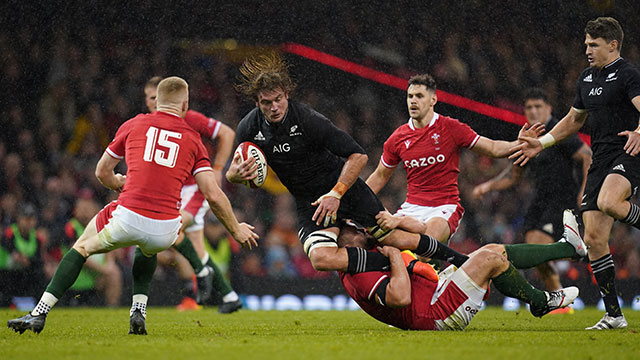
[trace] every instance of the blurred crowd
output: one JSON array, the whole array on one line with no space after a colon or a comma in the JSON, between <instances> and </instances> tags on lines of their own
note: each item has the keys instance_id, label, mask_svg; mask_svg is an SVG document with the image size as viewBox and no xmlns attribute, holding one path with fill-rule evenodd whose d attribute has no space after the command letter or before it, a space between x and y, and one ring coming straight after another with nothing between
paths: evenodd
<instances>
[{"instance_id":1,"label":"blurred crowd","mask_svg":"<svg viewBox=\"0 0 640 360\"><path fill-rule=\"evenodd\" d=\"M43 32L34 25L0 29L0 116L2 124L0 135L0 274L0 292L22 295L38 296L61 257L90 218L117 195L101 186L94 176L95 165L120 124L144 110L143 85L154 75L176 75L184 77L190 84L190 107L234 127L253 105L234 91L238 61L265 48L248 46L217 48L214 41L200 39L187 41L180 31L170 36L144 36L155 28L136 27L136 31L100 27L89 21L80 21L80 25L50 26ZM490 24L483 23L495 8L480 6L481 2L470 2L468 13L449 14L443 5L433 5L429 12L403 19L397 7L352 9L339 4L333 31L303 34L293 31L274 37L238 38L238 44L271 44L290 39L405 78L420 71L433 74L441 89L522 113L522 92L533 85L547 90L556 115L562 116L571 105L577 76L586 65L582 43L582 28L594 9L585 10L584 20L569 22L569 16L560 13L529 15L526 7L514 16L506 16ZM269 277L282 279L331 277L335 274L316 272L311 266L297 237L295 210L291 196L278 187L256 190L224 183L223 188L230 198L240 219L255 224L261 237L259 249L250 252L236 248L211 215L206 233L212 254L238 276ZM290 56L291 72L300 84L294 97L311 105L349 133L369 152L369 164L361 176L365 179L376 167L385 138L408 118L403 92ZM461 155L459 181L465 214L460 228L451 241L451 246L467 253L488 242L522 242L521 226L532 189L527 181L515 189L473 200L470 195L473 186L495 176L509 162L482 158L467 150ZM93 261L85 284L76 284L78 288L98 290L106 304L116 304L120 295L123 272L130 270L131 252L126 249ZM619 279L640 278L640 232L616 224L611 243ZM626 33L622 55L640 65L638 14L628 14L623 24ZM392 211L404 201L406 186L404 171L398 170L381 195L384 205ZM586 268L567 263L561 270L569 277L586 276ZM302 27L310 27L331 12L331 6L316 4L314 20ZM436 110L468 122L481 117L470 112L448 112L437 106ZM486 118L477 131L483 135L498 121ZM503 133L505 139L512 140L516 131Z\"/></svg>"}]
</instances>

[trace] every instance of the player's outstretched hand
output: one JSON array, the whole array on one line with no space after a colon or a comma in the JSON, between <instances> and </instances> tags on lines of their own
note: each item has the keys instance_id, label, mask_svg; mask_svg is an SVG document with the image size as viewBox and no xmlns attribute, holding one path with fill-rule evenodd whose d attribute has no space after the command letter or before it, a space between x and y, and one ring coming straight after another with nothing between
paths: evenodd
<instances>
[{"instance_id":1,"label":"player's outstretched hand","mask_svg":"<svg viewBox=\"0 0 640 360\"><path fill-rule=\"evenodd\" d=\"M513 147L508 151L512 153L509 157L509 159L516 159L513 164L523 166L531 159L538 155L543 149L541 144L539 140L535 138L529 137L519 137L520 144Z\"/></svg>"},{"instance_id":2,"label":"player's outstretched hand","mask_svg":"<svg viewBox=\"0 0 640 360\"><path fill-rule=\"evenodd\" d=\"M239 153L235 153L233 160L226 174L227 180L232 183L242 183L243 181L252 180L258 176L257 171L258 166L254 157L249 157L246 161L240 162L241 156Z\"/></svg>"},{"instance_id":3,"label":"player's outstretched hand","mask_svg":"<svg viewBox=\"0 0 640 360\"><path fill-rule=\"evenodd\" d=\"M234 239L243 247L247 247L250 251L253 247L258 247L257 239L260 237L252 230L256 228L250 224L244 223L240 223L238 229L236 233L232 234Z\"/></svg>"},{"instance_id":4,"label":"player's outstretched hand","mask_svg":"<svg viewBox=\"0 0 640 360\"><path fill-rule=\"evenodd\" d=\"M640 134L635 131L624 131L617 134L620 136L624 136L628 137L627 141L624 147L625 152L632 156L637 156L640 151Z\"/></svg>"},{"instance_id":5,"label":"player's outstretched hand","mask_svg":"<svg viewBox=\"0 0 640 360\"><path fill-rule=\"evenodd\" d=\"M525 123L521 129L520 130L518 135L518 139L522 138L523 137L528 137L535 138L541 135L545 132L545 125L539 122L532 125L528 124L530 123Z\"/></svg>"},{"instance_id":6,"label":"player's outstretched hand","mask_svg":"<svg viewBox=\"0 0 640 360\"><path fill-rule=\"evenodd\" d=\"M324 226L326 227L337 222L337 212L340 205L340 200L335 192L332 191L328 193L323 195L310 205L314 206L318 206L312 218L312 221L315 221L318 226L324 221Z\"/></svg>"},{"instance_id":7,"label":"player's outstretched hand","mask_svg":"<svg viewBox=\"0 0 640 360\"><path fill-rule=\"evenodd\" d=\"M390 230L394 229L398 227L400 221L399 217L394 216L386 210L382 211L380 211L376 216L377 222L380 227L384 230Z\"/></svg>"}]
</instances>

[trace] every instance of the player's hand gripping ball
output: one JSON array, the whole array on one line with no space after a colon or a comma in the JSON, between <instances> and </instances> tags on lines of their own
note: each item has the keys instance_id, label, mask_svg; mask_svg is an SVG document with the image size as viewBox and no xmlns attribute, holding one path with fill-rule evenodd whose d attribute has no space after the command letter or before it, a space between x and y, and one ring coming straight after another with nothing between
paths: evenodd
<instances>
[{"instance_id":1,"label":"player's hand gripping ball","mask_svg":"<svg viewBox=\"0 0 640 360\"><path fill-rule=\"evenodd\" d=\"M268 169L265 155L262 151L256 144L247 141L239 144L234 152L240 155L238 163L241 163L251 157L255 158L255 163L258 167L254 173L257 176L253 179L242 182L247 186L251 188L257 188L263 185L267 177L267 173Z\"/></svg>"}]
</instances>

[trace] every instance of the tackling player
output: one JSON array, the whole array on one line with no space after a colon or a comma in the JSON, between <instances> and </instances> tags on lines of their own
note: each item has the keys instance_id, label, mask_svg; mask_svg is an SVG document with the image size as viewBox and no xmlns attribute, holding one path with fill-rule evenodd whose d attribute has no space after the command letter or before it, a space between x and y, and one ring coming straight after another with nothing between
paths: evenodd
<instances>
[{"instance_id":1,"label":"tackling player","mask_svg":"<svg viewBox=\"0 0 640 360\"><path fill-rule=\"evenodd\" d=\"M253 227L245 223L238 223L228 199L218 186L206 151L197 133L190 128L183 119L188 109L188 85L182 78L168 77L158 84L158 111L148 114L141 114L121 125L114 139L103 154L96 167L96 176L105 187L120 192L118 199L104 207L89 223L80 237L62 259L52 279L35 308L28 315L8 321L8 327L21 333L29 329L37 333L43 330L47 314L67 289L74 283L88 256L126 246L137 245L132 271L133 275L133 299L130 314L130 334L146 334L146 307L150 285L156 265L156 254L170 247L176 240L181 226L180 205L180 191L188 177L193 175L215 214L239 243L250 248L257 245L257 235L252 231ZM115 166L123 159L127 162L127 176L114 173Z\"/></svg>"},{"instance_id":2,"label":"tackling player","mask_svg":"<svg viewBox=\"0 0 640 360\"><path fill-rule=\"evenodd\" d=\"M582 72L577 81L575 101L567 114L551 131L539 138L522 137L522 144L514 148L510 158L517 158L515 164L525 164L543 150L565 139L579 130L588 118L593 153L593 161L588 172L585 190L581 205L582 216L585 227L585 241L589 247L589 257L592 270L599 286L607 312L602 319L588 330L624 328L629 326L619 306L615 284L615 270L608 243L613 223L616 219L640 229L640 207L628 201L640 185L640 160L637 156L640 152L640 70L620 56L624 32L618 21L610 17L600 17L587 23L585 30L586 53L589 67Z\"/></svg>"},{"instance_id":3,"label":"tackling player","mask_svg":"<svg viewBox=\"0 0 640 360\"><path fill-rule=\"evenodd\" d=\"M212 288L219 293L222 299L222 303L218 310L221 313L233 313L242 307L242 303L237 294L224 277L222 272L206 252L204 244L204 218L209 209L208 203L198 188L194 178L190 176L181 191L181 215L183 219L182 231L185 235L185 241L177 241L174 248L189 261L196 275L197 283L197 291L196 302L187 296L179 306L179 309L194 309L205 302L210 298ZM185 122L200 134L203 138L218 142L213 163L213 171L218 185L222 187L222 170L225 166L232 151L235 132L228 126L217 120L190 109L184 117ZM150 112L156 111L157 84L163 79L159 75L148 80L144 88L146 106ZM196 251L197 257L193 256L192 248ZM177 262L178 266L183 263Z\"/></svg>"},{"instance_id":4,"label":"tackling player","mask_svg":"<svg viewBox=\"0 0 640 360\"><path fill-rule=\"evenodd\" d=\"M377 320L401 329L422 330L464 330L480 309L490 283L504 295L516 298L530 304L530 311L534 316L541 317L555 309L566 307L578 296L578 289L573 287L547 292L536 289L530 285L517 269L527 268L545 261L567 257L586 255L586 248L577 231L577 224L572 212L566 210L564 218L567 230L564 241L546 245L530 245L526 244L510 245L488 244L470 254L469 259L458 269L452 265L431 279L407 272L399 250L385 245L379 251L390 259L391 267L390 271L375 271L355 274L339 273L343 287L362 309ZM350 226L344 226L338 241L341 247L352 247L373 250L375 242ZM532 258L527 254L532 247L538 247L538 256Z\"/></svg>"}]
</instances>

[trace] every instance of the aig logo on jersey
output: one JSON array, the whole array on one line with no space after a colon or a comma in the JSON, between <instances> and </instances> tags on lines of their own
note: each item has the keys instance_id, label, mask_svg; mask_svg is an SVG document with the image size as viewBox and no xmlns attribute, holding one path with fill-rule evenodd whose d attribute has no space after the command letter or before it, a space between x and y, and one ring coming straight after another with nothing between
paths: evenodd
<instances>
[{"instance_id":1,"label":"aig logo on jersey","mask_svg":"<svg viewBox=\"0 0 640 360\"><path fill-rule=\"evenodd\" d=\"M603 90L603 88L601 87L595 87L597 88L592 88L589 93L589 96L600 96L602 94Z\"/></svg>"},{"instance_id":2,"label":"aig logo on jersey","mask_svg":"<svg viewBox=\"0 0 640 360\"><path fill-rule=\"evenodd\" d=\"M286 143L282 144L280 144L274 145L273 149L273 153L285 153L290 151L290 144Z\"/></svg>"},{"instance_id":3,"label":"aig logo on jersey","mask_svg":"<svg viewBox=\"0 0 640 360\"><path fill-rule=\"evenodd\" d=\"M436 164L436 163L440 163L444 162L446 158L443 154L437 154L439 155L420 158L419 159L405 160L404 163L405 168L425 167Z\"/></svg>"}]
</instances>

